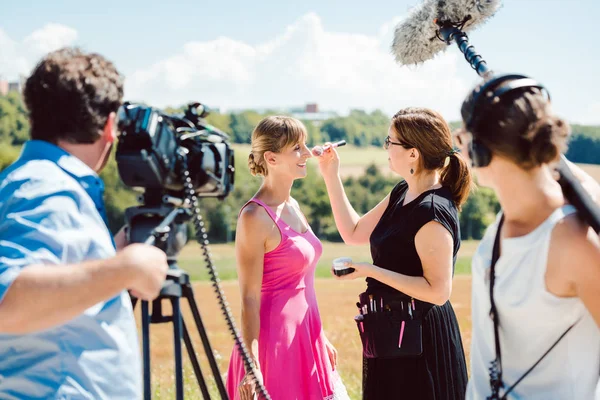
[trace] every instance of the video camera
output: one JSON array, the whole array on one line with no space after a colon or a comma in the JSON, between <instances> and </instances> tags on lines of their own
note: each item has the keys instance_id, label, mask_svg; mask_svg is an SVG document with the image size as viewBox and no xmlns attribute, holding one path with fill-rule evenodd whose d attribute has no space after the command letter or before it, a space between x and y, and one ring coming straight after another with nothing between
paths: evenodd
<instances>
[{"instance_id":1,"label":"video camera","mask_svg":"<svg viewBox=\"0 0 600 400\"><path fill-rule=\"evenodd\" d=\"M151 313L148 302L141 301L142 339L144 366L144 399L150 399L152 394L150 361L149 323L171 322L173 326L176 396L178 400L184 397L181 341L184 341L200 388L206 400L210 397L188 330L180 309L180 298L187 301L222 399L229 399L203 324L194 295L189 275L177 266L177 255L187 242L188 232L186 222L191 221L204 256L210 277L216 289L216 295L230 330L248 368L252 368L250 357L237 332L208 249L207 232L200 211L197 197L215 197L223 200L234 187L234 152L230 145L228 135L207 123L204 118L209 114L209 109L200 103L190 103L182 115L171 115L151 107L127 102L118 111L118 128L121 133L117 146L116 159L120 176L125 185L144 192L140 198L141 206L126 208L125 214L129 242L152 244L165 251L170 268L165 282L158 297L152 301ZM171 315L163 315L162 302L165 298L171 302ZM134 308L138 299L133 298L132 303ZM264 387L259 381L259 387L266 393Z\"/></svg>"},{"instance_id":2,"label":"video camera","mask_svg":"<svg viewBox=\"0 0 600 400\"><path fill-rule=\"evenodd\" d=\"M207 123L204 119L209 113L209 109L201 103L190 103L183 115L170 115L148 106L126 102L118 111L118 127L121 132L117 147L116 156L120 177L126 185L135 189L150 189L154 192L173 196L177 198L184 198L185 180L185 171L188 171L196 196L225 198L233 188L234 180L234 153L229 143L228 135Z\"/></svg>"}]
</instances>

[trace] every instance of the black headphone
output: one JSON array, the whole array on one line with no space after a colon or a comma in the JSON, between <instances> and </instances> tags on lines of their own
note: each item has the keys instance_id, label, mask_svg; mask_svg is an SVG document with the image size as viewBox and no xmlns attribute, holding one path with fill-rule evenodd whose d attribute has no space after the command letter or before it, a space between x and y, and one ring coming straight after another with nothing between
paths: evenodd
<instances>
[{"instance_id":1,"label":"black headphone","mask_svg":"<svg viewBox=\"0 0 600 400\"><path fill-rule=\"evenodd\" d=\"M550 96L548 90L540 83L533 79L523 75L517 74L507 74L495 76L481 86L474 89L473 91L462 104L461 111L465 127L473 136L469 146L469 156L474 167L485 167L491 162L492 154L490 150L476 137L477 130L482 121L487 117L494 104L505 95L516 90L522 90L530 88L537 88L546 93L548 100L550 100Z\"/></svg>"}]
</instances>

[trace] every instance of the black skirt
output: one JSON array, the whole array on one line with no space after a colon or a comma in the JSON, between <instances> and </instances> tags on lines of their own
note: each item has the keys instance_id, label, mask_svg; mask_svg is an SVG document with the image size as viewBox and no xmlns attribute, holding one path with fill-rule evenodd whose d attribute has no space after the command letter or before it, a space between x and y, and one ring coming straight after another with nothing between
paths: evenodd
<instances>
[{"instance_id":1,"label":"black skirt","mask_svg":"<svg viewBox=\"0 0 600 400\"><path fill-rule=\"evenodd\" d=\"M363 358L363 400L391 400L395 399L410 400L461 400L465 398L468 376L462 342L457 319L451 304L448 302L442 306L433 306L426 314L423 321L423 354L417 358L373 359Z\"/></svg>"}]
</instances>

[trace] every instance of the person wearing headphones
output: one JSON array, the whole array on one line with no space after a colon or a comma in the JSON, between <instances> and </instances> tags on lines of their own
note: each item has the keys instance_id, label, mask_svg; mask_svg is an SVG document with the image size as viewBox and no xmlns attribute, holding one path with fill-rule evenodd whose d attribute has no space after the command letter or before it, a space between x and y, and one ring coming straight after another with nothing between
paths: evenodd
<instances>
[{"instance_id":1,"label":"person wearing headphones","mask_svg":"<svg viewBox=\"0 0 600 400\"><path fill-rule=\"evenodd\" d=\"M455 137L463 155L470 158L480 185L493 188L502 208L496 220L488 229L472 260L472 313L471 376L467 391L467 399L593 399L600 372L600 246L597 234L578 217L574 206L569 204L553 174L552 164L556 162L565 148L570 132L569 125L552 111L549 98L542 85L527 77L518 75L505 75L488 80L474 89L462 105L464 127ZM599 185L571 164L583 184L598 201L600 191Z\"/></svg>"}]
</instances>

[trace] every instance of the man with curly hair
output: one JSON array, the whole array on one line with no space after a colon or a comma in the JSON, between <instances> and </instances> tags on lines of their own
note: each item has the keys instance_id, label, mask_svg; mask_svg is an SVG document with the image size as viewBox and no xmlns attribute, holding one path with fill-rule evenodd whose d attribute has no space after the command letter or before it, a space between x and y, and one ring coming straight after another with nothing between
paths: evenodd
<instances>
[{"instance_id":1,"label":"man with curly hair","mask_svg":"<svg viewBox=\"0 0 600 400\"><path fill-rule=\"evenodd\" d=\"M105 164L117 135L116 113L122 101L124 80L112 64L99 54L87 54L76 48L66 48L51 53L42 59L26 82L23 93L31 124L31 140L25 143L19 159L0 174L0 399L141 399L141 366L136 327L127 290L143 300L152 300L158 295L167 270L166 254L154 247L140 244L127 245L123 230L114 239L107 228L103 195L104 185L98 174Z\"/></svg>"}]
</instances>

